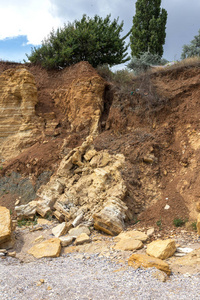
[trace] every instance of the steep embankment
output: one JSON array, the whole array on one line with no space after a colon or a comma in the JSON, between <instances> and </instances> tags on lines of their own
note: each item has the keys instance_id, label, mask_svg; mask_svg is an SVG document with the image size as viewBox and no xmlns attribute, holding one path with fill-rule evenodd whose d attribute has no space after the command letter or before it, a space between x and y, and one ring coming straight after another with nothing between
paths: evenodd
<instances>
[{"instance_id":1,"label":"steep embankment","mask_svg":"<svg viewBox=\"0 0 200 300\"><path fill-rule=\"evenodd\" d=\"M0 203L12 209L17 196L21 198L21 205L35 198L25 196L24 192L17 189L12 193L9 178L20 187L21 179L17 183L13 176L24 176L23 181L29 178L35 193L41 184L48 182L50 177L57 169L62 159L75 147L80 146L88 135L93 135L95 151L107 150L111 155L123 154L125 158L125 164L121 171L122 176L126 186L126 192L123 200L129 209L126 220L133 223L137 218L141 220L140 224L155 225L157 221L161 220L163 228L172 226L174 218L196 218L196 206L199 201L200 193L198 184L199 180L199 117L200 82L199 67L183 67L161 71L153 74L133 79L128 90L122 93L118 87L114 88L112 84L104 81L88 63L83 62L61 71L47 71L36 66L29 65L25 67L34 77L36 84L38 98L32 124L32 129L26 132L28 136L26 140L22 139L18 144L19 130L10 138L2 141L2 176L0 182L1 197ZM16 68L16 65L1 63L0 68L0 75L5 69ZM45 176L42 180L37 179Z\"/></svg>"}]
</instances>

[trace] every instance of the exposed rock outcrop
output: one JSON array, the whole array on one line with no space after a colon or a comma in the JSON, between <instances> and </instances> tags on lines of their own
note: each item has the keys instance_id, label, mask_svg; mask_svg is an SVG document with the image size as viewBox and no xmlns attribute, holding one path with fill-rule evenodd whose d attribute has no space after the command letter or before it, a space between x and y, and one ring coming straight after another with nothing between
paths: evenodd
<instances>
[{"instance_id":1,"label":"exposed rock outcrop","mask_svg":"<svg viewBox=\"0 0 200 300\"><path fill-rule=\"evenodd\" d=\"M37 128L40 123L39 118L36 117L35 112L35 106L38 102L37 91L36 83L33 75L25 68L21 67L22 68L9 69L0 75L0 131L1 147L0 145L1 155L5 158L12 157L16 155L20 152L20 148L22 148L32 143L37 134Z\"/></svg>"},{"instance_id":2,"label":"exposed rock outcrop","mask_svg":"<svg viewBox=\"0 0 200 300\"><path fill-rule=\"evenodd\" d=\"M78 77L75 79L67 86L63 89L57 89L53 92L52 96L55 102L55 104L63 110L64 109L69 123L72 131L79 132L85 128L89 128L89 134L97 134L99 125L100 118L104 107L105 80L96 73L95 74L93 69L92 74L86 76ZM92 67L86 62L82 63L82 67L86 70Z\"/></svg>"}]
</instances>

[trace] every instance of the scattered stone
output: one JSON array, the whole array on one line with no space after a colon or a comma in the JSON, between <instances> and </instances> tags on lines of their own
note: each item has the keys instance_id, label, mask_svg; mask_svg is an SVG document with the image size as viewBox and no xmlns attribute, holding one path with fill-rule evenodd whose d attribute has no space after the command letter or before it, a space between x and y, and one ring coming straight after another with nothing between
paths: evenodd
<instances>
[{"instance_id":1,"label":"scattered stone","mask_svg":"<svg viewBox=\"0 0 200 300\"><path fill-rule=\"evenodd\" d=\"M6 207L0 206L0 244L1 244L10 240L11 238L11 219L10 212Z\"/></svg>"},{"instance_id":2,"label":"scattered stone","mask_svg":"<svg viewBox=\"0 0 200 300\"><path fill-rule=\"evenodd\" d=\"M40 225L51 225L52 223L52 221L42 218L38 218L37 220L37 224Z\"/></svg>"},{"instance_id":3,"label":"scattered stone","mask_svg":"<svg viewBox=\"0 0 200 300\"><path fill-rule=\"evenodd\" d=\"M59 237L65 234L67 230L67 226L66 222L64 222L58 225L52 229L52 234L53 232L54 236Z\"/></svg>"},{"instance_id":4,"label":"scattered stone","mask_svg":"<svg viewBox=\"0 0 200 300\"><path fill-rule=\"evenodd\" d=\"M32 232L43 230L43 227L40 225L38 224L36 225L31 228L29 228L29 231Z\"/></svg>"},{"instance_id":5,"label":"scattered stone","mask_svg":"<svg viewBox=\"0 0 200 300\"><path fill-rule=\"evenodd\" d=\"M122 238L114 247L114 249L119 250L128 251L132 251L140 249L143 247L143 243L141 241L133 239L134 238Z\"/></svg>"},{"instance_id":6,"label":"scattered stone","mask_svg":"<svg viewBox=\"0 0 200 300\"><path fill-rule=\"evenodd\" d=\"M82 212L81 214L76 217L72 223L73 228L74 227L77 227L81 222L83 220L83 216L84 216Z\"/></svg>"},{"instance_id":7,"label":"scattered stone","mask_svg":"<svg viewBox=\"0 0 200 300\"><path fill-rule=\"evenodd\" d=\"M138 241L146 242L148 238L148 236L143 232L135 230L130 230L132 231L128 231L120 233L116 238L115 236L115 241L118 241L125 238L131 238L135 240L140 240Z\"/></svg>"},{"instance_id":8,"label":"scattered stone","mask_svg":"<svg viewBox=\"0 0 200 300\"><path fill-rule=\"evenodd\" d=\"M44 218L47 214L51 212L50 206L49 205L47 201L47 203L44 201L38 201L37 203L36 212L41 216Z\"/></svg>"},{"instance_id":9,"label":"scattered stone","mask_svg":"<svg viewBox=\"0 0 200 300\"><path fill-rule=\"evenodd\" d=\"M76 239L75 244L77 245L81 245L85 243L89 243L91 240L89 236L85 233L81 233Z\"/></svg>"},{"instance_id":10,"label":"scattered stone","mask_svg":"<svg viewBox=\"0 0 200 300\"><path fill-rule=\"evenodd\" d=\"M168 210L170 207L167 203L164 208L166 210Z\"/></svg>"},{"instance_id":11,"label":"scattered stone","mask_svg":"<svg viewBox=\"0 0 200 300\"><path fill-rule=\"evenodd\" d=\"M61 246L65 247L70 245L70 243L71 245L74 239L74 237L72 236L62 236L60 237L59 238L61 242Z\"/></svg>"},{"instance_id":12,"label":"scattered stone","mask_svg":"<svg viewBox=\"0 0 200 300\"><path fill-rule=\"evenodd\" d=\"M74 237L77 238L80 234L84 233L88 235L90 235L90 231L88 227L79 225L80 226L78 226L75 228L70 229L68 233L69 235Z\"/></svg>"},{"instance_id":13,"label":"scattered stone","mask_svg":"<svg viewBox=\"0 0 200 300\"><path fill-rule=\"evenodd\" d=\"M7 254L7 250L5 249L0 249L0 253L2 253Z\"/></svg>"},{"instance_id":14,"label":"scattered stone","mask_svg":"<svg viewBox=\"0 0 200 300\"><path fill-rule=\"evenodd\" d=\"M193 251L195 249L189 248L185 247L187 248L178 247L177 246L176 251L179 253L187 254Z\"/></svg>"},{"instance_id":15,"label":"scattered stone","mask_svg":"<svg viewBox=\"0 0 200 300\"><path fill-rule=\"evenodd\" d=\"M53 238L48 240L47 240L43 242L33 246L32 248L28 250L28 254L30 254L34 256L35 258L50 257L59 257L60 255L61 247L61 243L59 239L57 238Z\"/></svg>"},{"instance_id":16,"label":"scattered stone","mask_svg":"<svg viewBox=\"0 0 200 300\"><path fill-rule=\"evenodd\" d=\"M149 237L153 235L155 230L153 227L151 229L150 227L147 231L147 236Z\"/></svg>"},{"instance_id":17,"label":"scattered stone","mask_svg":"<svg viewBox=\"0 0 200 300\"><path fill-rule=\"evenodd\" d=\"M158 240L154 241L147 245L146 253L149 255L163 260L168 258L174 254L176 250L176 247L175 240L169 239L165 240Z\"/></svg>"},{"instance_id":18,"label":"scattered stone","mask_svg":"<svg viewBox=\"0 0 200 300\"><path fill-rule=\"evenodd\" d=\"M41 235L37 237L34 241L35 243L40 242L42 242L44 239L45 238Z\"/></svg>"},{"instance_id":19,"label":"scattered stone","mask_svg":"<svg viewBox=\"0 0 200 300\"><path fill-rule=\"evenodd\" d=\"M33 219L36 213L37 207L37 201L31 201L27 204L22 205L18 206L15 206L15 210L17 215L18 220L27 219Z\"/></svg>"},{"instance_id":20,"label":"scattered stone","mask_svg":"<svg viewBox=\"0 0 200 300\"><path fill-rule=\"evenodd\" d=\"M117 199L109 201L108 201L106 206L98 213L93 215L94 223L94 228L98 230L100 230L112 236L117 235L124 230L125 227L124 222L125 217L127 209L128 209L126 205L121 200Z\"/></svg>"},{"instance_id":21,"label":"scattered stone","mask_svg":"<svg viewBox=\"0 0 200 300\"><path fill-rule=\"evenodd\" d=\"M168 264L162 260L145 254L132 254L128 261L128 265L133 267L136 268L142 267L146 268L150 268L154 267L164 272L168 275L170 275L171 271Z\"/></svg>"},{"instance_id":22,"label":"scattered stone","mask_svg":"<svg viewBox=\"0 0 200 300\"><path fill-rule=\"evenodd\" d=\"M15 203L15 206L19 205L20 201L20 199L17 199Z\"/></svg>"},{"instance_id":23,"label":"scattered stone","mask_svg":"<svg viewBox=\"0 0 200 300\"><path fill-rule=\"evenodd\" d=\"M152 275L153 277L162 282L166 282L166 281L168 278L167 274L164 272L160 270L158 270L152 273Z\"/></svg>"},{"instance_id":24,"label":"scattered stone","mask_svg":"<svg viewBox=\"0 0 200 300\"><path fill-rule=\"evenodd\" d=\"M16 251L11 251L13 252L8 252L7 255L14 258L15 256L16 258Z\"/></svg>"},{"instance_id":25,"label":"scattered stone","mask_svg":"<svg viewBox=\"0 0 200 300\"><path fill-rule=\"evenodd\" d=\"M178 258L175 260L173 264L176 265L186 266L191 267L195 267L200 265L200 249L196 249L198 250L193 250L193 251L185 255L183 256L185 257Z\"/></svg>"}]
</instances>

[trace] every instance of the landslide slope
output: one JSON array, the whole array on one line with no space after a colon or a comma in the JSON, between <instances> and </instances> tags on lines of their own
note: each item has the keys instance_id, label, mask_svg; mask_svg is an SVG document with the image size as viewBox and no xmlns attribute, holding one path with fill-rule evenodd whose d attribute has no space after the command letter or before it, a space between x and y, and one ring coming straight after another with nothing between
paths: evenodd
<instances>
[{"instance_id":1,"label":"landslide slope","mask_svg":"<svg viewBox=\"0 0 200 300\"><path fill-rule=\"evenodd\" d=\"M13 210L16 198L21 197L21 204L25 203L36 198L36 192L40 185L48 182L50 177L57 169L62 158L73 148L81 144L90 133L94 136L94 146L97 151L108 150L110 154L124 154L126 161L122 174L127 186L125 201L130 211L129 223L134 223L137 218L141 224L154 226L158 220L162 220L162 226L167 227L173 226L173 218L184 218L195 219L197 214L196 209L200 196L199 178L200 144L200 100L200 65L174 67L131 79L127 86L115 82L103 80L91 66L85 62L80 63L60 71L47 71L38 66L26 65L27 69L35 78L38 95L38 101L35 108L35 115L40 120L38 127L39 133L30 143L20 146L10 155L2 161L0 187L0 204L4 205ZM1 62L0 67L0 76L5 70L16 68L20 65ZM27 195L26 191L32 188L33 192ZM87 98L86 102L80 101Z\"/></svg>"}]
</instances>

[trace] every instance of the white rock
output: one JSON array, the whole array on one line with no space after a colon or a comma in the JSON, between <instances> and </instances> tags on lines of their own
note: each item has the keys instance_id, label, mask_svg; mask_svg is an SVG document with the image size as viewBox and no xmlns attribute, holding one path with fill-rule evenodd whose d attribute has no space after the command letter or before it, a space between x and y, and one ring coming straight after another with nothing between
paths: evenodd
<instances>
[{"instance_id":1,"label":"white rock","mask_svg":"<svg viewBox=\"0 0 200 300\"><path fill-rule=\"evenodd\" d=\"M65 247L70 245L70 243L71 245L74 239L74 237L70 236L62 236L60 237L59 238L61 242L61 246Z\"/></svg>"},{"instance_id":2,"label":"white rock","mask_svg":"<svg viewBox=\"0 0 200 300\"><path fill-rule=\"evenodd\" d=\"M67 226L66 222L64 222L58 225L52 229L52 234L53 232L54 236L59 237L65 234L66 232Z\"/></svg>"},{"instance_id":3,"label":"white rock","mask_svg":"<svg viewBox=\"0 0 200 300\"><path fill-rule=\"evenodd\" d=\"M168 210L170 207L167 203L164 208L166 210Z\"/></svg>"},{"instance_id":4,"label":"white rock","mask_svg":"<svg viewBox=\"0 0 200 300\"><path fill-rule=\"evenodd\" d=\"M187 248L177 247L176 250L178 253L185 253L186 254L191 252L195 249L189 248L185 247Z\"/></svg>"}]
</instances>

